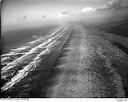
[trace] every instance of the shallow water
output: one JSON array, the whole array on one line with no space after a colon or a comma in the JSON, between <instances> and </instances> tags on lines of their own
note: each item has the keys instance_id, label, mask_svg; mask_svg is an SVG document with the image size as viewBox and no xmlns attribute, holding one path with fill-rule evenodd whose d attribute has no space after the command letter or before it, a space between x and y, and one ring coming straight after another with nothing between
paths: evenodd
<instances>
[{"instance_id":1,"label":"shallow water","mask_svg":"<svg viewBox=\"0 0 128 102\"><path fill-rule=\"evenodd\" d=\"M2 55L2 59L1 60L2 64L1 75L2 83L3 85L1 89L4 94L5 91L9 92L9 90L14 90L10 92L15 92L15 91L20 89L19 87L18 89L14 86L16 85L16 87L19 83L22 84L24 83L25 85L20 85L21 89L23 86L24 88L28 87L33 88L29 86L33 84L31 84L35 78L39 80L41 75L42 77L42 73L40 73L41 70L45 70L42 66L42 61L45 63L46 58L52 53L50 52L54 52L53 49L55 50L55 47L59 45L59 43L62 43L61 39L63 38L63 33L64 35L65 30L64 26L58 26L60 27L56 27L54 30L50 30L48 34L44 36L37 37L33 40L29 42L25 43L25 45L21 47L19 47L15 49L11 49L11 51L7 53ZM33 73L35 73L38 72L38 74L30 75ZM12 96L8 94L6 97ZM21 95L18 95L19 98L21 96L24 97ZM26 92L24 94L30 94ZM45 74L45 73L43 74L44 76ZM30 80L30 84L29 82ZM22 92L20 93L22 94ZM25 83L24 82L25 80Z\"/></svg>"},{"instance_id":2,"label":"shallow water","mask_svg":"<svg viewBox=\"0 0 128 102\"><path fill-rule=\"evenodd\" d=\"M2 31L2 53L4 54L9 52L10 51L12 50L10 49L15 49L23 46L28 42L30 42L34 40L43 36L49 35L50 33L50 32L54 31L57 26L58 25L46 25L46 26L31 28L22 29L22 28L20 29L8 31Z\"/></svg>"}]
</instances>

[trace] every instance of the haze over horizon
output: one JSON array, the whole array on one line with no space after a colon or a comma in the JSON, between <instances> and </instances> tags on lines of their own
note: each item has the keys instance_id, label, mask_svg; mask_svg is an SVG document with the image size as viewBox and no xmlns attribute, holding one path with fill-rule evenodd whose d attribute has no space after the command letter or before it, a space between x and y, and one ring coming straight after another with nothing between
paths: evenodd
<instances>
[{"instance_id":1,"label":"haze over horizon","mask_svg":"<svg viewBox=\"0 0 128 102\"><path fill-rule=\"evenodd\" d=\"M47 20L51 19L55 19L57 20L63 17L73 17L79 15L86 12L83 12L82 13L83 9L86 11L87 7L98 8L109 8L110 5L112 9L112 5L114 8L116 3L117 6L119 4L123 6L127 6L128 5L128 1L126 0L121 1L121 0L85 0L21 0L5 0L2 4L2 25L3 29L5 29L14 26L14 27L18 26L22 26L25 24L30 24L28 25L35 24L35 22L41 23L39 22L41 21L45 22ZM87 12L89 10L88 8Z\"/></svg>"}]
</instances>

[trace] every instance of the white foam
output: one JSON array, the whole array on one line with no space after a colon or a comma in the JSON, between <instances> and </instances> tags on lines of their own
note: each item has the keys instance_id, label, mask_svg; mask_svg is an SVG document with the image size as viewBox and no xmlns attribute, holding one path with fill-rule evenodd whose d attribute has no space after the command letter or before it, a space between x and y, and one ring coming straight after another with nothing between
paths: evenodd
<instances>
[{"instance_id":1,"label":"white foam","mask_svg":"<svg viewBox=\"0 0 128 102\"><path fill-rule=\"evenodd\" d=\"M53 34L53 33L49 36L51 37L47 37L47 41L46 39L45 41L43 37L43 41L44 42L31 49L30 50L30 51L23 53L24 55L18 58L12 62L8 63L7 66L3 67L1 71L2 71L2 74L6 73L7 70L16 68L17 67L21 65L23 68L17 72L17 74L8 82L2 87L2 90L6 90L8 89L14 85L16 85L14 84L20 81L20 80L28 75L29 71L31 71L35 69L39 64L40 62L41 64L41 59L42 61L41 57L46 54L49 54L52 48L53 47L59 44L61 42L57 40L64 35L63 34L63 33L65 29L63 29L60 33L56 34ZM12 51L18 51L26 49L28 47L21 47L23 48L19 48L15 50ZM36 42L38 41L40 42L41 39L37 39ZM28 65L24 65L25 62ZM57 33L59 31L58 29ZM3 77L5 77L4 75Z\"/></svg>"}]
</instances>

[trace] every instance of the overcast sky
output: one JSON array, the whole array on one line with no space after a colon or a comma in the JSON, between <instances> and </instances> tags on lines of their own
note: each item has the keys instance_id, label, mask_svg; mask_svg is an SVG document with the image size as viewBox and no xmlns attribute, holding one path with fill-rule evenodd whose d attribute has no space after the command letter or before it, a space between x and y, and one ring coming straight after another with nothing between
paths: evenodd
<instances>
[{"instance_id":1,"label":"overcast sky","mask_svg":"<svg viewBox=\"0 0 128 102\"><path fill-rule=\"evenodd\" d=\"M59 12L64 11L79 12L83 7L90 6L90 5L93 6L105 4L107 2L111 0L4 0L3 5L3 12L2 12L4 17L8 19L16 20L16 18L21 19L22 19L21 15L26 15L30 17L31 18L35 18L36 15L36 18L40 17L42 14L42 16L46 15L52 17L56 17Z\"/></svg>"},{"instance_id":2,"label":"overcast sky","mask_svg":"<svg viewBox=\"0 0 128 102\"><path fill-rule=\"evenodd\" d=\"M22 24L26 22L30 22L38 20L44 20L50 18L55 18L59 17L59 14L65 12L75 13L79 13L81 10L82 9L89 6L94 7L101 6L99 5L104 5L114 0L3 0L2 7L2 25L9 26L7 25L11 25Z\"/></svg>"}]
</instances>

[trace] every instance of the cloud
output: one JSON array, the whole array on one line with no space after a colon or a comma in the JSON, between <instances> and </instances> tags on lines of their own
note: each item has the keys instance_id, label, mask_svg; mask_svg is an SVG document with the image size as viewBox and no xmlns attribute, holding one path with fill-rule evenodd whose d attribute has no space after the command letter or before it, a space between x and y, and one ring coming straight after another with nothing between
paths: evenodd
<instances>
[{"instance_id":1,"label":"cloud","mask_svg":"<svg viewBox=\"0 0 128 102\"><path fill-rule=\"evenodd\" d=\"M96 10L109 10L114 9L112 10L120 9L120 8L128 6L128 0L113 0L104 5L97 7Z\"/></svg>"},{"instance_id":2,"label":"cloud","mask_svg":"<svg viewBox=\"0 0 128 102\"><path fill-rule=\"evenodd\" d=\"M64 15L69 14L70 11L64 11L60 13Z\"/></svg>"},{"instance_id":3,"label":"cloud","mask_svg":"<svg viewBox=\"0 0 128 102\"><path fill-rule=\"evenodd\" d=\"M28 20L28 16L24 14L24 15L19 16L17 17L17 21L24 21Z\"/></svg>"},{"instance_id":4,"label":"cloud","mask_svg":"<svg viewBox=\"0 0 128 102\"><path fill-rule=\"evenodd\" d=\"M81 10L82 13L93 12L95 11L95 8L91 7L86 7Z\"/></svg>"},{"instance_id":5,"label":"cloud","mask_svg":"<svg viewBox=\"0 0 128 102\"><path fill-rule=\"evenodd\" d=\"M22 19L23 18L25 20L29 19L28 18L28 16L27 15L23 15Z\"/></svg>"},{"instance_id":6,"label":"cloud","mask_svg":"<svg viewBox=\"0 0 128 102\"><path fill-rule=\"evenodd\" d=\"M68 10L66 11L64 11L60 12L58 16L61 17L68 17L70 15L70 11Z\"/></svg>"},{"instance_id":7,"label":"cloud","mask_svg":"<svg viewBox=\"0 0 128 102\"><path fill-rule=\"evenodd\" d=\"M42 18L47 18L47 15L43 14L45 15L42 15Z\"/></svg>"}]
</instances>

